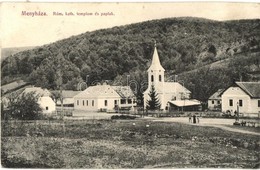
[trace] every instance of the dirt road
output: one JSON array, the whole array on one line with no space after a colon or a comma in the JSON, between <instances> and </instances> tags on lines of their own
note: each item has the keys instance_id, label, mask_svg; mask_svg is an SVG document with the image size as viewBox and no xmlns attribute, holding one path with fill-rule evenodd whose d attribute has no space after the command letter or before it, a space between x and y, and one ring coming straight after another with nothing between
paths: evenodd
<instances>
[{"instance_id":1,"label":"dirt road","mask_svg":"<svg viewBox=\"0 0 260 170\"><path fill-rule=\"evenodd\" d=\"M176 117L174 118L156 118L152 120L154 121L171 122L176 122L190 124L196 126L202 126L215 127L230 131L242 133L255 135L259 135L260 137L260 131L259 133L255 132L250 132L252 131L245 130L229 127L225 126L228 125L233 125L234 121L234 119L229 119L205 118L201 118L199 119L199 123L193 124L194 123L189 123L189 119L186 117Z\"/></svg>"}]
</instances>

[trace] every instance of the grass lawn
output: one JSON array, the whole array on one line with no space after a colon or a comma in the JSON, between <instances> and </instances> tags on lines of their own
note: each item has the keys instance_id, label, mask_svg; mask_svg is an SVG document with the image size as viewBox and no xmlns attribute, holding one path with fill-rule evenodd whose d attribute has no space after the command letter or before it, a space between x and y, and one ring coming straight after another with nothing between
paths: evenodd
<instances>
[{"instance_id":1,"label":"grass lawn","mask_svg":"<svg viewBox=\"0 0 260 170\"><path fill-rule=\"evenodd\" d=\"M2 166L14 168L23 168L27 167L32 168L174 168L241 168L259 168L260 143L259 136L241 134L222 130L218 128L209 127L193 126L187 124L160 122L152 122L145 120L87 120L81 121L65 121L64 126L60 123L55 121L50 123L42 122L38 122L37 126L33 123L27 123L21 124L17 123L2 127L1 159ZM44 133L44 137L26 136L28 132L31 134L36 130Z\"/></svg>"},{"instance_id":2,"label":"grass lawn","mask_svg":"<svg viewBox=\"0 0 260 170\"><path fill-rule=\"evenodd\" d=\"M228 125L224 125L227 127L231 127L236 129L245 130L251 132L255 132L260 133L260 127L256 127L246 126L240 126Z\"/></svg>"}]
</instances>

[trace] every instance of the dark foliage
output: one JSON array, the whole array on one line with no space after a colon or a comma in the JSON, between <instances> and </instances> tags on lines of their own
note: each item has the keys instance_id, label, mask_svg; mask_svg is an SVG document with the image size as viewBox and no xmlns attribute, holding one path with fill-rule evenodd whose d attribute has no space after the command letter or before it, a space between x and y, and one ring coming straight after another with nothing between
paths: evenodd
<instances>
[{"instance_id":1,"label":"dark foliage","mask_svg":"<svg viewBox=\"0 0 260 170\"><path fill-rule=\"evenodd\" d=\"M158 96L155 89L154 85L151 85L151 88L149 94L148 94L150 98L150 100L146 101L147 103L147 108L145 109L150 110L159 110L161 105L159 100L158 97Z\"/></svg>"},{"instance_id":2,"label":"dark foliage","mask_svg":"<svg viewBox=\"0 0 260 170\"><path fill-rule=\"evenodd\" d=\"M76 90L78 84L84 80L88 74L87 84L90 85L102 80L119 80L127 74L131 74L138 75L138 86L144 88L143 81L146 81L146 71L149 66L153 50L153 41L157 40L157 47L161 62L166 71L168 76L175 74L181 74L185 72L195 70L202 68L206 65L224 60L228 65L230 58L240 55L244 55L243 61L252 54L259 54L260 50L260 32L259 30L260 20L248 20L226 21L221 22L197 18L168 18L170 19L153 20L140 23L88 32L30 50L20 52L5 59L1 64L1 73L2 81L7 83L17 77L21 77L35 85L51 89L57 89L57 69L58 63L62 64L62 71L63 89ZM210 75L221 72L227 79L236 78L238 81L242 76L243 80L254 81L260 80L257 76L251 76L252 70L250 62L235 69L239 71L230 72L227 68L207 71L202 83L194 84L198 79L202 80L201 75L197 74L190 77L185 76L185 84L194 83L188 87L194 94L195 98L201 99L201 96L196 93L195 89L199 89L203 90L203 84L211 83L212 79ZM229 81L224 80L220 83L215 80L212 81L217 83L212 90L228 85ZM206 90L205 97L210 95L211 91ZM141 97L140 87L136 94ZM231 65L236 63L232 61Z\"/></svg>"},{"instance_id":3,"label":"dark foliage","mask_svg":"<svg viewBox=\"0 0 260 170\"><path fill-rule=\"evenodd\" d=\"M110 117L112 118L110 119L135 119L136 117L135 116L127 115L114 115Z\"/></svg>"},{"instance_id":4,"label":"dark foliage","mask_svg":"<svg viewBox=\"0 0 260 170\"><path fill-rule=\"evenodd\" d=\"M42 110L39 104L38 105L38 100L39 96L38 96L33 92L29 92L31 93L23 93L19 95L17 95L14 93L8 97L9 102L8 105L8 111L12 118L22 120L35 120L40 118L41 116Z\"/></svg>"}]
</instances>

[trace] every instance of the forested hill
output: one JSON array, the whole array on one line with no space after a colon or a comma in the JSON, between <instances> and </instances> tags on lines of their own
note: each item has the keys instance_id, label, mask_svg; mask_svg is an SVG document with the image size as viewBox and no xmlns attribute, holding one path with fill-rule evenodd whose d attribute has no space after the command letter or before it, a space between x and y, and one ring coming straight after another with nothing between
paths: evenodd
<instances>
[{"instance_id":1,"label":"forested hill","mask_svg":"<svg viewBox=\"0 0 260 170\"><path fill-rule=\"evenodd\" d=\"M20 77L36 85L53 89L57 89L57 68L62 69L63 84L65 89L76 89L77 84L89 74L88 82L104 80L110 80L114 81L125 80L128 73L131 79L137 79L137 81L146 80L146 72L153 54L154 39L157 43L157 47L161 62L169 77L175 74L182 74L179 78L186 82L191 91L195 91L200 87L199 78L193 75L181 73L193 70L192 73L196 73L202 71L208 70L208 75L213 74L215 70L220 71L222 75L218 75L215 77L227 76L226 79L221 80L215 84L205 97L214 90L226 86L230 83L232 78L245 80L259 80L259 77L255 76L259 68L260 38L260 19L228 21L222 22L198 18L188 18L172 18L157 20L153 20L140 23L88 32L30 50L24 51L13 55L2 62L1 69L2 83L5 83L14 78ZM215 69L208 68L207 65L218 62L226 59L225 68L221 65ZM232 70L228 68L236 68L236 61L242 62L238 70ZM203 82L210 83L211 79L207 80L204 77ZM203 70L197 69L200 68L206 68ZM202 98L201 97L194 95L198 98Z\"/></svg>"}]
</instances>

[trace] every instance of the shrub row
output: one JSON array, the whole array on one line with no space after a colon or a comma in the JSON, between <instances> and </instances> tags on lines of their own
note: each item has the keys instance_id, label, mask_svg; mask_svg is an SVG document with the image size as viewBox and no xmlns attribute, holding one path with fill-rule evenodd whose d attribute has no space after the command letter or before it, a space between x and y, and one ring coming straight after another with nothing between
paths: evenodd
<instances>
[{"instance_id":1,"label":"shrub row","mask_svg":"<svg viewBox=\"0 0 260 170\"><path fill-rule=\"evenodd\" d=\"M125 115L114 115L110 118L113 119L135 119L136 117L135 116Z\"/></svg>"}]
</instances>

